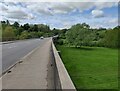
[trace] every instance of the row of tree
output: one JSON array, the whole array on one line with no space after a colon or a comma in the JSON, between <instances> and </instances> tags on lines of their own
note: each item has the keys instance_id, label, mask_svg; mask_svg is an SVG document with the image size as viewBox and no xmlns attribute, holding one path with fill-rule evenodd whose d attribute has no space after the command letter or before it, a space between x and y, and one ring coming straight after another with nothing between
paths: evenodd
<instances>
[{"instance_id":1,"label":"row of tree","mask_svg":"<svg viewBox=\"0 0 120 91\"><path fill-rule=\"evenodd\" d=\"M71 46L79 47L84 46L92 46L105 47L118 48L120 44L120 39L118 35L120 34L120 26L118 26L112 29L107 29L103 28L97 29L91 29L89 25L84 23L82 24L78 24L74 25L67 31L66 32L64 36L64 38L59 37L58 43L60 44L64 44L63 43L68 45Z\"/></svg>"},{"instance_id":2,"label":"row of tree","mask_svg":"<svg viewBox=\"0 0 120 91\"><path fill-rule=\"evenodd\" d=\"M15 22L12 24L10 24L8 20L6 21L1 21L2 29L1 28L2 32L1 30L2 34L1 32L2 36L2 41L6 41L22 39L23 39L38 38L42 36L47 37L53 36L58 34L60 31L61 30L53 29L53 31L51 31L49 26L48 25L40 24L29 24L27 23L23 25L21 25L17 22Z\"/></svg>"},{"instance_id":3,"label":"row of tree","mask_svg":"<svg viewBox=\"0 0 120 91\"><path fill-rule=\"evenodd\" d=\"M67 29L61 29L63 30L55 29L55 28L51 30L49 26L48 25L40 24L29 24L27 23L23 25L21 25L17 22L14 22L14 24L10 24L8 20L6 21L1 21L2 28L0 32L1 35L2 33L2 41L14 40L19 39L25 39L36 38L40 38L42 36L47 37L56 36L54 35L59 35L59 39L58 39L57 43L61 44L65 44L71 46L79 47L84 46L97 46L110 47L114 48L119 47L119 45L120 39L118 35L120 34L120 26L118 26L112 29L101 28L97 29L91 29L89 25L85 23L73 25L71 28Z\"/></svg>"}]
</instances>

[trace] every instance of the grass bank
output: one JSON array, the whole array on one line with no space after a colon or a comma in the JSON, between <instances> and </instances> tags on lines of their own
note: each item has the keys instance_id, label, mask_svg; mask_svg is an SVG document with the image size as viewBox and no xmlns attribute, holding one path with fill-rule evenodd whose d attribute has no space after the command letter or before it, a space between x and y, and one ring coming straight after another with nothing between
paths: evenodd
<instances>
[{"instance_id":1,"label":"grass bank","mask_svg":"<svg viewBox=\"0 0 120 91\"><path fill-rule=\"evenodd\" d=\"M60 52L62 60L65 65L67 70L71 77L74 83L78 90L79 89L116 89L118 86L118 81L117 77L118 69L118 53L117 49L104 48L100 47L88 47L76 48L61 46L57 46L57 48Z\"/></svg>"}]
</instances>

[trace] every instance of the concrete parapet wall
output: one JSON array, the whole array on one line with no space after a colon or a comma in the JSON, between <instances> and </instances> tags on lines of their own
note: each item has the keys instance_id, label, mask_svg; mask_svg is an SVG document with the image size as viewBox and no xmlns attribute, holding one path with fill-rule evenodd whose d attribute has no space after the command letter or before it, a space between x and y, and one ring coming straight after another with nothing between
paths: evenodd
<instances>
[{"instance_id":1,"label":"concrete parapet wall","mask_svg":"<svg viewBox=\"0 0 120 91\"><path fill-rule=\"evenodd\" d=\"M55 46L52 40L52 46L53 52L55 63L56 71L55 69L55 73L56 79L55 77L56 81L55 79L56 82L55 83L57 88L55 89L67 90L68 89L74 91L76 91L76 89L67 71L61 59Z\"/></svg>"}]
</instances>

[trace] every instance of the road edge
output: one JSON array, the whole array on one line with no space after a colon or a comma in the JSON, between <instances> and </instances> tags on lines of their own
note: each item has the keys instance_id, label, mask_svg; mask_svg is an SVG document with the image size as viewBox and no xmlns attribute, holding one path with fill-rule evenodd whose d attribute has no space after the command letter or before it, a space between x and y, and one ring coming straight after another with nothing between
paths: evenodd
<instances>
[{"instance_id":1,"label":"road edge","mask_svg":"<svg viewBox=\"0 0 120 91\"><path fill-rule=\"evenodd\" d=\"M22 62L22 60L23 60L29 56L37 50L40 46L39 46L35 48L23 57L21 58L19 59L21 60L19 60L12 65L3 72L0 76L0 78L7 74L8 73L10 69L14 68L17 64Z\"/></svg>"}]
</instances>

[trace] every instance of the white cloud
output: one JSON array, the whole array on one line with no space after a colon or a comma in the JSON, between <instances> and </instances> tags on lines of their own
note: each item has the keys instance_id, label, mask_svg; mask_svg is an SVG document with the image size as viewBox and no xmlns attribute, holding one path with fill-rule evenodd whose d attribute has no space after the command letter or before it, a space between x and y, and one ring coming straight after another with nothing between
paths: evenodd
<instances>
[{"instance_id":1,"label":"white cloud","mask_svg":"<svg viewBox=\"0 0 120 91\"><path fill-rule=\"evenodd\" d=\"M24 9L26 8L20 7L16 5L18 3L0 3L0 6L2 10L1 11L2 13L0 14L4 17L14 19L23 19L21 20L26 19L32 19L35 17L30 13L29 13Z\"/></svg>"},{"instance_id":2,"label":"white cloud","mask_svg":"<svg viewBox=\"0 0 120 91\"><path fill-rule=\"evenodd\" d=\"M13 11L9 11L4 15L9 18L20 19L25 19L27 16L28 15L24 12L20 10L17 10Z\"/></svg>"},{"instance_id":3,"label":"white cloud","mask_svg":"<svg viewBox=\"0 0 120 91\"><path fill-rule=\"evenodd\" d=\"M67 28L67 29L71 27L73 24L71 22L67 22L65 21L60 23L62 23L63 24L63 28Z\"/></svg>"},{"instance_id":4,"label":"white cloud","mask_svg":"<svg viewBox=\"0 0 120 91\"><path fill-rule=\"evenodd\" d=\"M6 6L2 5L0 8L1 11L7 11L8 10Z\"/></svg>"},{"instance_id":5,"label":"white cloud","mask_svg":"<svg viewBox=\"0 0 120 91\"><path fill-rule=\"evenodd\" d=\"M84 22L88 23L88 19L84 16L87 16L92 17L90 16L97 17L103 17L106 13L103 12L104 8L109 8L113 6L116 6L117 4L113 2L23 2L21 3L4 3L0 4L0 7L2 7L2 10L1 10L3 13L0 12L1 13L0 15L3 14L5 18L10 20L13 21L19 21L23 23L27 22L32 23L42 23L44 22L50 25L53 24L52 27L57 26L63 28L67 28L74 24ZM92 22L98 21L102 21L95 18L91 18L94 20L90 20L90 22L89 24ZM99 24L96 24L98 23L92 25L99 27L106 24L101 23ZM116 21L115 19L113 20L108 21L110 25L111 24L116 22ZM91 10L85 14L87 15L82 15L85 10ZM92 10L91 15L89 12ZM64 22L63 20L64 18L65 20ZM57 19L54 18L58 17L57 18ZM103 18L99 18L102 19L104 19ZM73 12L76 11L75 13ZM61 22L58 21L60 21L61 19ZM76 13L77 11L77 15ZM71 15L72 14L74 15Z\"/></svg>"},{"instance_id":6,"label":"white cloud","mask_svg":"<svg viewBox=\"0 0 120 91\"><path fill-rule=\"evenodd\" d=\"M101 10L92 10L92 13L93 17L97 18L104 17L104 12Z\"/></svg>"},{"instance_id":7,"label":"white cloud","mask_svg":"<svg viewBox=\"0 0 120 91\"><path fill-rule=\"evenodd\" d=\"M46 3L42 2L44 3L35 3L29 4L31 3L25 3L28 5L26 6L27 8L28 9L34 12L41 14L48 15L52 15L52 14L49 9L48 7L49 5L50 4Z\"/></svg>"},{"instance_id":8,"label":"white cloud","mask_svg":"<svg viewBox=\"0 0 120 91\"><path fill-rule=\"evenodd\" d=\"M97 9L109 8L113 6L117 6L118 4L118 2L94 2Z\"/></svg>"},{"instance_id":9,"label":"white cloud","mask_svg":"<svg viewBox=\"0 0 120 91\"><path fill-rule=\"evenodd\" d=\"M101 19L102 20L92 22L90 25L92 28L97 28L101 27L112 28L117 26L118 24L118 18L108 17L107 18Z\"/></svg>"},{"instance_id":10,"label":"white cloud","mask_svg":"<svg viewBox=\"0 0 120 91\"><path fill-rule=\"evenodd\" d=\"M18 10L10 11L6 11L8 12L4 13L4 16L8 18L19 19L33 19L33 15L32 14L28 14L25 12L19 9Z\"/></svg>"},{"instance_id":11,"label":"white cloud","mask_svg":"<svg viewBox=\"0 0 120 91\"><path fill-rule=\"evenodd\" d=\"M118 24L118 20L119 19L115 18L108 21L108 22L112 24Z\"/></svg>"},{"instance_id":12,"label":"white cloud","mask_svg":"<svg viewBox=\"0 0 120 91\"><path fill-rule=\"evenodd\" d=\"M37 2L35 3L31 3L33 4L27 3L27 8L35 11L41 14L47 14L45 15L49 14L47 15L56 14L63 14L68 13L77 9L81 12L85 10L88 10L94 7L97 9L101 9L110 7L118 5L114 2L46 2L48 3L44 2Z\"/></svg>"},{"instance_id":13,"label":"white cloud","mask_svg":"<svg viewBox=\"0 0 120 91\"><path fill-rule=\"evenodd\" d=\"M3 21L3 19L0 15L0 21Z\"/></svg>"},{"instance_id":14,"label":"white cloud","mask_svg":"<svg viewBox=\"0 0 120 91\"><path fill-rule=\"evenodd\" d=\"M11 2L119 2L119 0L4 0L2 1Z\"/></svg>"},{"instance_id":15,"label":"white cloud","mask_svg":"<svg viewBox=\"0 0 120 91\"><path fill-rule=\"evenodd\" d=\"M85 10L88 10L94 7L98 8L96 9L101 9L103 8L115 6L117 4L114 2L23 2L26 6L28 10L32 10L30 11L35 12L41 14L48 15L61 14L65 14L73 11L77 9L78 10L81 12ZM6 12L7 10L10 11L14 11L14 9L20 9L22 10L26 8L20 7L17 6L18 3L16 2L5 2L7 3L2 3L1 2L0 7L3 9L1 10Z\"/></svg>"},{"instance_id":16,"label":"white cloud","mask_svg":"<svg viewBox=\"0 0 120 91\"><path fill-rule=\"evenodd\" d=\"M67 3L52 3L49 5L49 9L50 8L52 13L54 14L58 13L61 14L59 13L63 14L67 13L73 10L73 6L71 6Z\"/></svg>"},{"instance_id":17,"label":"white cloud","mask_svg":"<svg viewBox=\"0 0 120 91\"><path fill-rule=\"evenodd\" d=\"M85 10L88 10L92 8L93 6L94 8L94 2L80 2L82 3L76 2L71 2L73 3L68 3L67 2L68 6L72 6L74 8L72 9L77 9L81 12Z\"/></svg>"}]
</instances>

